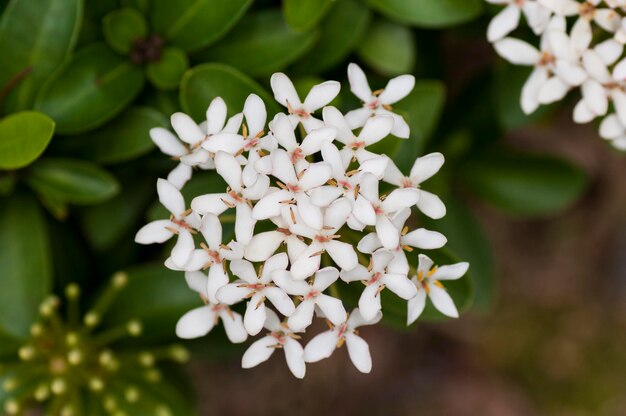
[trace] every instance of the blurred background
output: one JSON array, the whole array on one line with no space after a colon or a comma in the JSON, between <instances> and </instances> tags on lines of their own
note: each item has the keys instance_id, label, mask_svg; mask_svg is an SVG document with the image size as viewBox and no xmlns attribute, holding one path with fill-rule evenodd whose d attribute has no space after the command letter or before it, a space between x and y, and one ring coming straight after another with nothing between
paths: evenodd
<instances>
[{"instance_id":1,"label":"blurred background","mask_svg":"<svg viewBox=\"0 0 626 416\"><path fill-rule=\"evenodd\" d=\"M481 0L317 0L297 1L202 0L170 2L163 0L0 0L0 248L0 400L7 414L45 414L215 415L352 414L388 415L626 415L626 231L626 159L597 136L597 125L575 125L571 117L575 96L525 117L519 107L519 94L529 69L510 66L497 58L485 38L486 24L499 7L484 6ZM324 79L342 80L343 92L334 104L345 110L359 104L348 92L345 73L348 62L358 62L366 71L374 90L394 76L412 72L418 80L414 92L397 106L412 127L411 139L401 146L386 140L381 150L401 163L434 150L446 154L446 167L423 187L440 195L449 209L445 219L422 223L447 235L453 255L472 263L467 285L452 295L464 311L454 322L434 315L404 329L404 309L391 307L384 324L361 329L374 357L372 374L362 375L351 365L344 348L318 364L309 365L304 381L294 379L279 356L249 371L239 368L244 347L227 344L221 327L202 340L181 343L172 336L175 322L182 313L201 304L180 275L161 266L167 247L140 247L133 242L134 233L145 221L165 216L156 201L155 182L176 165L156 151L146 131L157 125L169 127L169 114L184 110L200 122L211 99L223 95L232 114L238 111L248 93L255 92L265 99L270 113L278 111L268 91L271 72L285 71L302 92ZM216 176L200 171L184 190L187 196L211 191ZM74 364L71 351L84 344L88 353ZM18 140L30 142L29 151L9 152ZM518 37L532 39L531 33L519 28ZM97 322L85 318L89 311L100 316Z\"/></svg>"}]
</instances>

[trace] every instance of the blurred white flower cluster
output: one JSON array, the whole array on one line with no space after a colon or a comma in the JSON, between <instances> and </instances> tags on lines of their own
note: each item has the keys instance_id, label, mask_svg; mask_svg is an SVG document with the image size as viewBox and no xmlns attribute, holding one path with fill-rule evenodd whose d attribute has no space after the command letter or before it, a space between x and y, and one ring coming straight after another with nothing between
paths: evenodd
<instances>
[{"instance_id":1,"label":"blurred white flower cluster","mask_svg":"<svg viewBox=\"0 0 626 416\"><path fill-rule=\"evenodd\" d=\"M421 315L428 296L436 308L449 317L457 317L459 313L441 281L458 279L467 271L468 263L436 267L426 255L418 255L412 268L405 251L441 248L447 241L442 234L421 228L411 230L405 225L415 207L433 219L445 216L445 206L437 196L421 189L419 185L437 172L445 161L441 154L433 153L417 159L408 175L401 172L387 156L374 153L367 148L391 134L408 139L409 127L402 117L392 112L391 105L408 95L414 87L414 76L403 75L390 80L385 89L372 92L363 71L353 63L347 69L352 92L364 102L363 107L345 114L328 104L339 94L340 84L332 80L314 86L302 102L288 76L278 72L270 79L275 98L288 112L276 114L265 131L267 114L263 101L254 93L247 98L242 112L227 119L227 106L221 98L215 98L208 108L205 121L199 125L183 112L170 117L176 135L163 128L151 129L151 137L161 150L181 162L167 178L157 180L158 198L171 214L170 218L149 223L137 233L136 241L143 244L162 243L176 235L176 242L165 264L170 269L184 271L189 287L198 292L206 304L185 314L177 324L177 334L184 339L205 336L221 319L230 342L240 343L266 329L267 334L252 344L243 357L242 366L248 369L268 359L276 349L283 349L289 369L298 378L305 376L305 364L326 358L345 343L350 357L357 369L366 373L372 368L368 344L358 334L357 327L374 324L381 319L381 291L388 290L407 301L409 325ZM195 196L188 208L179 189L189 180L194 169L215 169L224 181L224 192ZM348 313L335 287L338 280L364 286L357 308ZM299 340L315 317L326 319L330 330L315 336L303 347ZM234 210L234 241L223 241L223 226ZM378 192L381 180L392 185L392 192L382 195ZM230 306L244 302L243 317Z\"/></svg>"},{"instance_id":2,"label":"blurred white flower cluster","mask_svg":"<svg viewBox=\"0 0 626 416\"><path fill-rule=\"evenodd\" d=\"M600 136L610 141L615 148L626 151L626 59L623 55L626 36L626 0L486 0L487 2L506 6L492 20L488 29L488 38L500 56L514 64L535 67L521 91L521 107L525 113L533 113L540 105L560 101L571 89L580 88L581 97L574 109L573 118L577 123L587 123L598 117L603 117L600 127ZM512 31L518 27L521 14L538 39L537 46L509 36Z\"/></svg>"}]
</instances>

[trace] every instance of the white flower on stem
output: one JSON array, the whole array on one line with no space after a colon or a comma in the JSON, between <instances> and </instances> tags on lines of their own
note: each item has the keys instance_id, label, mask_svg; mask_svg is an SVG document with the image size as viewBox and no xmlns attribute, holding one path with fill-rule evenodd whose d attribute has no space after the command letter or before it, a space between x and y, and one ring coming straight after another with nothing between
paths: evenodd
<instances>
[{"instance_id":1,"label":"white flower on stem","mask_svg":"<svg viewBox=\"0 0 626 416\"><path fill-rule=\"evenodd\" d=\"M419 198L416 204L419 209L427 216L434 219L439 219L444 217L446 213L446 207L438 196L432 193L425 191L420 188L421 183L427 180L439 171L444 162L444 156L440 153L430 153L430 154L417 158L411 168L409 176L404 176L402 173L392 161L388 163L384 178L385 182L402 188L417 189L419 193Z\"/></svg>"},{"instance_id":2,"label":"white flower on stem","mask_svg":"<svg viewBox=\"0 0 626 416\"><path fill-rule=\"evenodd\" d=\"M244 299L249 298L244 316L244 326L250 335L256 335L262 330L267 314L264 300L268 299L276 307L279 312L285 316L289 316L296 310L293 302L284 290L272 283L272 273L285 269L288 265L288 258L286 252L275 255L264 262L257 274L252 263L245 260L234 260L229 264L233 274L241 279L240 280L227 284L219 289L216 296L221 303L232 305L240 302Z\"/></svg>"},{"instance_id":3,"label":"white flower on stem","mask_svg":"<svg viewBox=\"0 0 626 416\"><path fill-rule=\"evenodd\" d=\"M243 183L248 186L252 186L256 181L259 174L255 166L256 162L260 159L265 152L271 152L277 148L277 142L272 135L265 135L265 126L267 115L265 105L260 97L254 94L250 94L247 98L244 107L243 112L246 122L243 126L243 133L244 143L242 151L248 156L243 169Z\"/></svg>"},{"instance_id":4,"label":"white flower on stem","mask_svg":"<svg viewBox=\"0 0 626 416\"><path fill-rule=\"evenodd\" d=\"M414 76L410 75L401 75L390 80L385 87L386 88L372 92L366 77L362 70L358 65L351 63L348 67L348 77L352 93L360 99L363 103L363 108L348 112L345 117L347 122L352 129L364 126L367 120L374 115L387 115L392 117L394 121L391 133L395 136L401 138L408 138L410 134L410 129L403 117L393 112L392 105L406 97L414 88L415 80Z\"/></svg>"},{"instance_id":5,"label":"white flower on stem","mask_svg":"<svg viewBox=\"0 0 626 416\"><path fill-rule=\"evenodd\" d=\"M420 228L410 231L404 224L411 214L411 208L405 208L396 215L392 222L401 232L399 245L394 249L387 251L393 254L393 258L387 266L387 270L392 273L408 275L410 268L405 252L412 252L413 248L428 249L437 249L442 247L446 244L447 240L445 236L438 232ZM364 236L358 243L357 248L361 253L371 254L383 247L376 233L372 232Z\"/></svg>"},{"instance_id":6,"label":"white flower on stem","mask_svg":"<svg viewBox=\"0 0 626 416\"><path fill-rule=\"evenodd\" d=\"M315 273L319 269L322 254L327 253L335 263L343 270L350 270L357 266L358 258L353 246L348 243L338 240L341 236L336 233L345 223L351 210L351 204L345 199L338 199L325 209L322 225L317 228L308 227L301 218L302 213L292 207L292 212L295 219L294 223L290 226L290 231L295 234L312 240L309 245L291 265L291 273L294 279L303 280Z\"/></svg>"},{"instance_id":7,"label":"white flower on stem","mask_svg":"<svg viewBox=\"0 0 626 416\"><path fill-rule=\"evenodd\" d=\"M269 188L270 180L266 175L259 175L255 183L251 187L246 187L243 182L242 168L235 157L231 154L220 151L215 156L216 171L228 184L227 192L198 196L192 200L191 206L194 211L202 215L209 214L220 215L229 208L236 208L235 234L237 241L246 245L252 237L256 221L252 216L252 201L256 201L263 197Z\"/></svg>"},{"instance_id":8,"label":"white flower on stem","mask_svg":"<svg viewBox=\"0 0 626 416\"><path fill-rule=\"evenodd\" d=\"M373 253L368 268L360 264L353 269L348 271L342 271L340 275L341 279L347 282L362 281L366 287L362 293L358 304L362 315L365 320L372 320L381 310L381 293L386 287L400 297L407 300L413 298L416 294L416 290L415 286L408 278L406 274L391 273L387 270L387 266L393 258L392 254L384 250Z\"/></svg>"},{"instance_id":9,"label":"white flower on stem","mask_svg":"<svg viewBox=\"0 0 626 416\"><path fill-rule=\"evenodd\" d=\"M269 219L277 226L276 230L263 232L254 235L245 248L244 257L249 260L255 262L259 262L264 261L271 257L278 249L282 243L286 245L289 258L292 263L308 246L302 241L302 237L293 234L289 229L289 224L280 216Z\"/></svg>"},{"instance_id":10,"label":"white flower on stem","mask_svg":"<svg viewBox=\"0 0 626 416\"><path fill-rule=\"evenodd\" d=\"M534 0L485 0L489 3L500 5L506 5L491 21L488 27L487 33L487 37L490 42L496 41L504 37L518 27L519 22L522 12L528 24L535 34L541 34L547 26L552 12Z\"/></svg>"},{"instance_id":11,"label":"white flower on stem","mask_svg":"<svg viewBox=\"0 0 626 416\"><path fill-rule=\"evenodd\" d=\"M322 293L339 278L339 271L333 267L326 267L316 272L312 283L293 279L289 271L275 271L272 276L275 283L290 295L295 295L300 297L301 301L288 319L289 327L296 331L303 331L311 324L316 306L320 309L325 317L336 326L346 321L347 314L341 300Z\"/></svg>"},{"instance_id":12,"label":"white flower on stem","mask_svg":"<svg viewBox=\"0 0 626 416\"><path fill-rule=\"evenodd\" d=\"M339 348L345 343L351 360L355 367L362 373L370 373L372 366L372 362L368 344L365 340L358 335L357 328L366 325L373 325L379 322L383 314L378 314L371 320L364 320L358 308L352 311L346 321L340 325L329 325L330 330L317 335L307 344L304 350L304 358L306 362L317 362L331 356L335 349Z\"/></svg>"},{"instance_id":13,"label":"white flower on stem","mask_svg":"<svg viewBox=\"0 0 626 416\"><path fill-rule=\"evenodd\" d=\"M289 118L294 128L301 123L307 133L318 128L324 127L324 123L320 120L313 117L312 113L330 103L339 93L341 86L337 81L327 81L317 85L313 86L302 103L291 80L284 73L276 73L272 75L270 82L276 101L288 109L289 114Z\"/></svg>"},{"instance_id":14,"label":"white flower on stem","mask_svg":"<svg viewBox=\"0 0 626 416\"><path fill-rule=\"evenodd\" d=\"M158 179L157 184L157 190L160 202L171 214L169 220L159 220L151 222L142 227L137 233L135 237L136 242L142 244L162 243L168 240L174 235L178 235L177 242L171 253L171 260L177 267L183 267L190 259L194 250L195 246L192 234L200 227L200 218L191 209L186 210L183 197L179 190L172 184L164 179Z\"/></svg>"},{"instance_id":15,"label":"white flower on stem","mask_svg":"<svg viewBox=\"0 0 626 416\"><path fill-rule=\"evenodd\" d=\"M221 150L227 151L232 149L227 144L235 143L239 141L243 143L243 139L236 133L239 129L242 119L242 115L238 114L234 116L226 122L227 111L225 102L218 96L210 104L206 113L206 121L199 126L187 114L181 113L174 113L171 117L171 122L172 126L182 141L188 144L191 153L181 157L182 162L192 166L203 166L209 169L212 165L211 154ZM213 143L210 149L205 146L209 142ZM216 145L221 143L226 143L223 148ZM240 146L235 151L242 147Z\"/></svg>"},{"instance_id":16,"label":"white flower on stem","mask_svg":"<svg viewBox=\"0 0 626 416\"><path fill-rule=\"evenodd\" d=\"M298 340L300 336L290 329L287 323L281 323L277 315L271 310L267 310L267 318L264 325L265 328L270 331L267 335L253 343L244 354L242 358L242 368L252 368L269 359L276 349L283 349L288 367L294 376L301 379L305 376L306 368L304 358L304 351Z\"/></svg>"},{"instance_id":17,"label":"white flower on stem","mask_svg":"<svg viewBox=\"0 0 626 416\"><path fill-rule=\"evenodd\" d=\"M611 114L603 119L600 125L599 133L601 137L609 141L617 149L622 151L626 150L626 125L624 125L616 114Z\"/></svg>"},{"instance_id":18,"label":"white flower on stem","mask_svg":"<svg viewBox=\"0 0 626 416\"><path fill-rule=\"evenodd\" d=\"M291 159L287 152L282 149L277 149L272 154L272 175L278 179L277 183L280 189L270 188L275 192L269 192L257 202L253 209L252 214L255 219L260 220L271 218L281 215L282 209L290 204L295 204L303 217L303 221L311 227L316 228L320 227L322 222L322 214L320 208L313 205L307 192L326 183L331 177L331 167L326 163L322 162L312 163L304 170L297 174Z\"/></svg>"},{"instance_id":19,"label":"white flower on stem","mask_svg":"<svg viewBox=\"0 0 626 416\"><path fill-rule=\"evenodd\" d=\"M226 270L226 261L237 260L243 258L243 247L240 243L232 241L227 245L222 244L222 227L218 217L212 214L206 214L202 219L200 231L205 239L206 243L201 243L202 250L198 250L202 255L202 259L204 263L203 269L209 268L207 287L207 294L208 300L212 303L219 303L216 294L220 288L228 284L229 280Z\"/></svg>"},{"instance_id":20,"label":"white flower on stem","mask_svg":"<svg viewBox=\"0 0 626 416\"><path fill-rule=\"evenodd\" d=\"M561 18L553 18L548 28L543 34L541 41L541 50L519 39L505 38L494 43L495 51L505 59L514 64L521 65L536 66L524 85L521 97L521 105L524 113L530 113L536 110L540 104L548 104L562 99L572 87L581 85L587 77L587 73L580 65L580 56L575 50L572 42L565 32L565 21Z\"/></svg>"},{"instance_id":21,"label":"white flower on stem","mask_svg":"<svg viewBox=\"0 0 626 416\"><path fill-rule=\"evenodd\" d=\"M426 298L429 297L435 308L448 317L458 318L458 311L452 299L441 282L448 280L456 280L460 278L467 272L469 265L467 262L455 263L457 264L436 267L431 259L425 255L420 254L417 271L417 275L411 279L417 289L417 295L408 301L408 305L407 324L409 325L416 321L423 311L426 303Z\"/></svg>"},{"instance_id":22,"label":"white flower on stem","mask_svg":"<svg viewBox=\"0 0 626 416\"><path fill-rule=\"evenodd\" d=\"M230 341L234 343L239 343L243 342L247 339L248 335L244 327L241 315L231 310L227 305L221 304L212 304L206 299L207 277L203 272L187 272L185 277L190 288L199 293L205 305L191 310L183 315L178 321L176 325L176 333L178 337L185 339L192 339L204 336L210 332L217 324L220 319L222 320L226 334Z\"/></svg>"},{"instance_id":23,"label":"white flower on stem","mask_svg":"<svg viewBox=\"0 0 626 416\"><path fill-rule=\"evenodd\" d=\"M374 226L378 237L383 247L390 250L394 249L399 245L400 239L400 230L394 225L392 221L396 214L404 208L408 208L418 203L420 196L420 191L414 188L402 188L396 189L386 196L379 197L378 187L379 183L377 179L371 174L366 173L362 175L360 186L360 192L355 202L352 212L358 221L366 225L370 225Z\"/></svg>"},{"instance_id":24,"label":"white flower on stem","mask_svg":"<svg viewBox=\"0 0 626 416\"><path fill-rule=\"evenodd\" d=\"M331 126L337 129L337 135L336 140L345 145L340 151L341 156L344 166L347 167L352 160L357 160L361 163L369 159L380 156L365 149L366 147L378 142L390 134L394 124L394 120L390 116L384 115L378 115L368 118L363 127L356 137L344 117L338 109L329 106L323 109L323 117L326 125Z\"/></svg>"},{"instance_id":25,"label":"white flower on stem","mask_svg":"<svg viewBox=\"0 0 626 416\"><path fill-rule=\"evenodd\" d=\"M168 130L160 127L151 128L149 132L151 139L160 150L163 153L171 157L180 163L167 175L167 180L175 186L176 188L181 189L189 179L191 179L193 171L191 166L181 162L180 159L189 153L189 149L172 133Z\"/></svg>"},{"instance_id":26,"label":"white flower on stem","mask_svg":"<svg viewBox=\"0 0 626 416\"><path fill-rule=\"evenodd\" d=\"M289 119L285 114L279 113L270 124L270 128L279 145L286 150L291 159L293 165L296 167L296 171L299 172L306 168L309 164L305 158L319 152L323 143L331 142L335 139L337 132L336 128L328 127L322 127L311 130L303 139L301 143L297 142L293 126Z\"/></svg>"}]
</instances>

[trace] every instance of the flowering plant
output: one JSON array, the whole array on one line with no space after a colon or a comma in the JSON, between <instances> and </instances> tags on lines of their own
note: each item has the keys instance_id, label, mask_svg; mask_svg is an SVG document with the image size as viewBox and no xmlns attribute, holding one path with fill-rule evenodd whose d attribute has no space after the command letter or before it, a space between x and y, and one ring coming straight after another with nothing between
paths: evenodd
<instances>
[{"instance_id":1,"label":"flowering plant","mask_svg":"<svg viewBox=\"0 0 626 416\"><path fill-rule=\"evenodd\" d=\"M422 228L409 231L412 224L405 226L415 208L433 219L442 218L447 210L438 196L422 189L420 184L434 175L444 163L443 154L433 153L417 158L410 172L402 173L387 155L374 153L371 147L391 134L401 139L409 138L409 125L390 106L408 95L416 82L411 74L392 78L384 89L372 91L362 70L355 64L348 65L350 89L364 104L344 115L330 103L340 91L340 83L330 80L314 86L302 101L290 79L283 72L272 75L271 84L275 99L288 113L277 113L266 128L267 112L263 100L253 93L247 97L242 112L227 118L227 105L219 96L210 103L205 120L199 125L185 113L174 113L170 119L176 135L163 128L151 129L151 138L164 153L180 161L167 178L157 180L159 199L171 217L149 223L137 232L136 241L142 244L163 243L176 235L176 242L164 265L173 270L184 271L189 288L199 293L205 305L187 312L178 322L176 332L183 339L206 335L221 319L230 342L239 343L267 328L268 334L254 342L243 356L242 365L246 369L267 360L276 348L283 348L290 371L299 379L305 376L305 362L315 362L327 357L345 342L352 362L363 373L372 370L368 344L355 332L357 327L377 323L382 317L381 293L386 289L407 301L407 325L416 321L424 309L427 297L442 314L458 318L457 308L441 281L460 279L468 270L468 262L438 267L422 253L415 268L405 252L443 247L447 240L442 234ZM187 206L180 190L192 176L194 169L215 169L224 181L224 192L196 195ZM339 281L364 283L357 307L348 313L336 287ZM331 330L315 336L304 348L298 341L315 317L325 318ZM234 240L225 239L224 225L232 216L229 210L234 210ZM246 301L244 317L231 306ZM391 191L381 194L378 189L386 183ZM284 317L282 321L269 305Z\"/></svg>"},{"instance_id":2,"label":"flowering plant","mask_svg":"<svg viewBox=\"0 0 626 416\"><path fill-rule=\"evenodd\" d=\"M488 28L487 35L498 54L511 63L535 67L521 90L521 108L526 113L533 113L539 106L562 100L571 89L580 88L581 96L574 109L573 118L576 123L587 123L599 117L603 118L599 130L600 137L609 140L616 149L626 150L626 93L623 86L626 76L626 60L623 55L626 38L626 21L623 17L626 5L623 1L607 0L486 0L490 3L506 5L492 20ZM539 37L538 47L509 35L518 25L522 14L535 35Z\"/></svg>"}]
</instances>

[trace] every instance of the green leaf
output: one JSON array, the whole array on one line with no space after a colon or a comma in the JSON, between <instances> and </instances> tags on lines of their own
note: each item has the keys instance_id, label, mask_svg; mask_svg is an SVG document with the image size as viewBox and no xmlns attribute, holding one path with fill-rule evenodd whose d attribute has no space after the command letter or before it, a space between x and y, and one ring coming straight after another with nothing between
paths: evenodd
<instances>
[{"instance_id":1,"label":"green leaf","mask_svg":"<svg viewBox=\"0 0 626 416\"><path fill-rule=\"evenodd\" d=\"M283 11L286 21L293 30L300 31L306 31L316 26L321 19L327 14L334 0L283 0Z\"/></svg>"},{"instance_id":2,"label":"green leaf","mask_svg":"<svg viewBox=\"0 0 626 416\"><path fill-rule=\"evenodd\" d=\"M170 44L189 52L198 50L214 42L227 33L244 14L251 4L253 0L152 0L152 6L151 21L154 32L163 36Z\"/></svg>"},{"instance_id":3,"label":"green leaf","mask_svg":"<svg viewBox=\"0 0 626 416\"><path fill-rule=\"evenodd\" d=\"M158 111L148 107L131 107L115 119L98 130L82 135L60 138L55 142L53 150L57 153L68 156L91 160L100 164L114 164L134 159L151 151L155 146L149 136L149 130L154 127L164 127L168 125L168 120Z\"/></svg>"},{"instance_id":4,"label":"green leaf","mask_svg":"<svg viewBox=\"0 0 626 416\"><path fill-rule=\"evenodd\" d=\"M280 110L270 95L260 85L237 70L228 66L220 64L202 64L187 71L183 77L180 90L180 99L183 110L196 120L204 119L208 105L213 98L220 96L225 100L229 110L229 114L234 114L242 109L246 98L249 94L254 93L264 100L270 117Z\"/></svg>"},{"instance_id":5,"label":"green leaf","mask_svg":"<svg viewBox=\"0 0 626 416\"><path fill-rule=\"evenodd\" d=\"M244 17L232 32L216 45L196 55L197 59L201 61L216 61L230 65L254 77L264 76L281 70L305 54L314 44L318 36L317 30L304 33L295 32L287 26L280 11L269 9L250 14Z\"/></svg>"},{"instance_id":6,"label":"green leaf","mask_svg":"<svg viewBox=\"0 0 626 416\"><path fill-rule=\"evenodd\" d=\"M52 266L49 249L48 233L43 215L35 199L27 194L18 193L7 199L3 199L0 203L0 259L0 269L2 273L0 280L0 330L8 335L19 338L28 337L30 325L36 320L39 305L50 290L52 281Z\"/></svg>"},{"instance_id":7,"label":"green leaf","mask_svg":"<svg viewBox=\"0 0 626 416\"><path fill-rule=\"evenodd\" d=\"M331 10L322 21L319 26L321 33L319 39L313 48L293 66L293 71L302 74L318 74L332 68L340 63L355 49L365 33L371 18L371 11L358 0L342 0L336 1Z\"/></svg>"},{"instance_id":8,"label":"green leaf","mask_svg":"<svg viewBox=\"0 0 626 416\"><path fill-rule=\"evenodd\" d=\"M370 25L365 36L361 42L358 51L359 57L369 66L377 71L381 74L389 77L412 72L416 58L416 43L412 32L408 27L385 20L379 19Z\"/></svg>"},{"instance_id":9,"label":"green leaf","mask_svg":"<svg viewBox=\"0 0 626 416\"><path fill-rule=\"evenodd\" d=\"M124 55L129 53L133 47L135 40L145 37L148 33L148 25L143 15L135 9L130 7L126 7L112 11L103 18L102 28L105 39L108 45L114 50Z\"/></svg>"},{"instance_id":10,"label":"green leaf","mask_svg":"<svg viewBox=\"0 0 626 416\"><path fill-rule=\"evenodd\" d=\"M478 16L482 10L482 4L481 0L413 0L409 1L405 0L367 0L372 7L389 18L399 22L413 25L418 27L431 28L438 28L451 26L468 21Z\"/></svg>"},{"instance_id":11,"label":"green leaf","mask_svg":"<svg viewBox=\"0 0 626 416\"><path fill-rule=\"evenodd\" d=\"M17 340L1 332L0 333L0 360L5 362L10 358L17 359L18 348L21 346L21 343ZM2 403L2 393L0 393L0 403ZM0 389L1 390L5 389Z\"/></svg>"},{"instance_id":12,"label":"green leaf","mask_svg":"<svg viewBox=\"0 0 626 416\"><path fill-rule=\"evenodd\" d=\"M54 132L55 124L51 119L42 113L30 111L13 114L0 120L0 169L14 170L25 166L31 163L39 157L43 152L52 138Z\"/></svg>"},{"instance_id":13,"label":"green leaf","mask_svg":"<svg viewBox=\"0 0 626 416\"><path fill-rule=\"evenodd\" d=\"M170 47L166 47L162 52L159 61L149 62L146 67L146 76L155 87L164 90L173 90L177 88L184 73L188 69L189 65L187 55L181 49Z\"/></svg>"},{"instance_id":14,"label":"green leaf","mask_svg":"<svg viewBox=\"0 0 626 416\"><path fill-rule=\"evenodd\" d=\"M438 124L442 112L445 99L445 86L442 82L433 80L417 80L412 92L402 100L394 105L395 110L403 114L410 127L411 132L408 140L402 140L399 149L392 157L397 166L404 172L408 173L417 157L423 155L427 141Z\"/></svg>"},{"instance_id":15,"label":"green leaf","mask_svg":"<svg viewBox=\"0 0 626 416\"><path fill-rule=\"evenodd\" d=\"M506 212L514 215L536 217L558 214L581 196L586 187L587 177L581 169L562 159L546 155L537 155L498 150L489 152L482 152L464 163L461 167L458 177L472 192Z\"/></svg>"},{"instance_id":16,"label":"green leaf","mask_svg":"<svg viewBox=\"0 0 626 416\"><path fill-rule=\"evenodd\" d=\"M11 0L0 20L0 54L2 61L0 68L0 90L13 80L14 85L4 108L11 112L31 108L35 96L49 75L67 59L75 45L80 29L82 14L82 0L31 0L27 1Z\"/></svg>"},{"instance_id":17,"label":"green leaf","mask_svg":"<svg viewBox=\"0 0 626 416\"><path fill-rule=\"evenodd\" d=\"M45 158L32 165L25 179L30 186L37 191L50 196L60 201L72 204L93 204L102 202L114 196L120 190L116 179L109 173L98 166L89 162L79 160L67 159Z\"/></svg>"},{"instance_id":18,"label":"green leaf","mask_svg":"<svg viewBox=\"0 0 626 416\"><path fill-rule=\"evenodd\" d=\"M114 53L105 44L93 44L77 52L73 59L56 78L46 85L39 95L35 104L36 109L50 115L57 123L57 132L63 134L77 134L96 128L119 113L139 94L143 86L143 75L141 70Z\"/></svg>"},{"instance_id":19,"label":"green leaf","mask_svg":"<svg viewBox=\"0 0 626 416\"><path fill-rule=\"evenodd\" d=\"M106 316L106 324L111 326L127 322L132 319L141 319L144 329L140 342L147 343L175 338L175 326L177 321L184 313L193 308L201 306L202 302L198 294L189 289L184 278L184 273L170 270L164 267L162 263L146 264L131 267L125 270L129 278L127 287L120 293L111 306Z\"/></svg>"}]
</instances>

